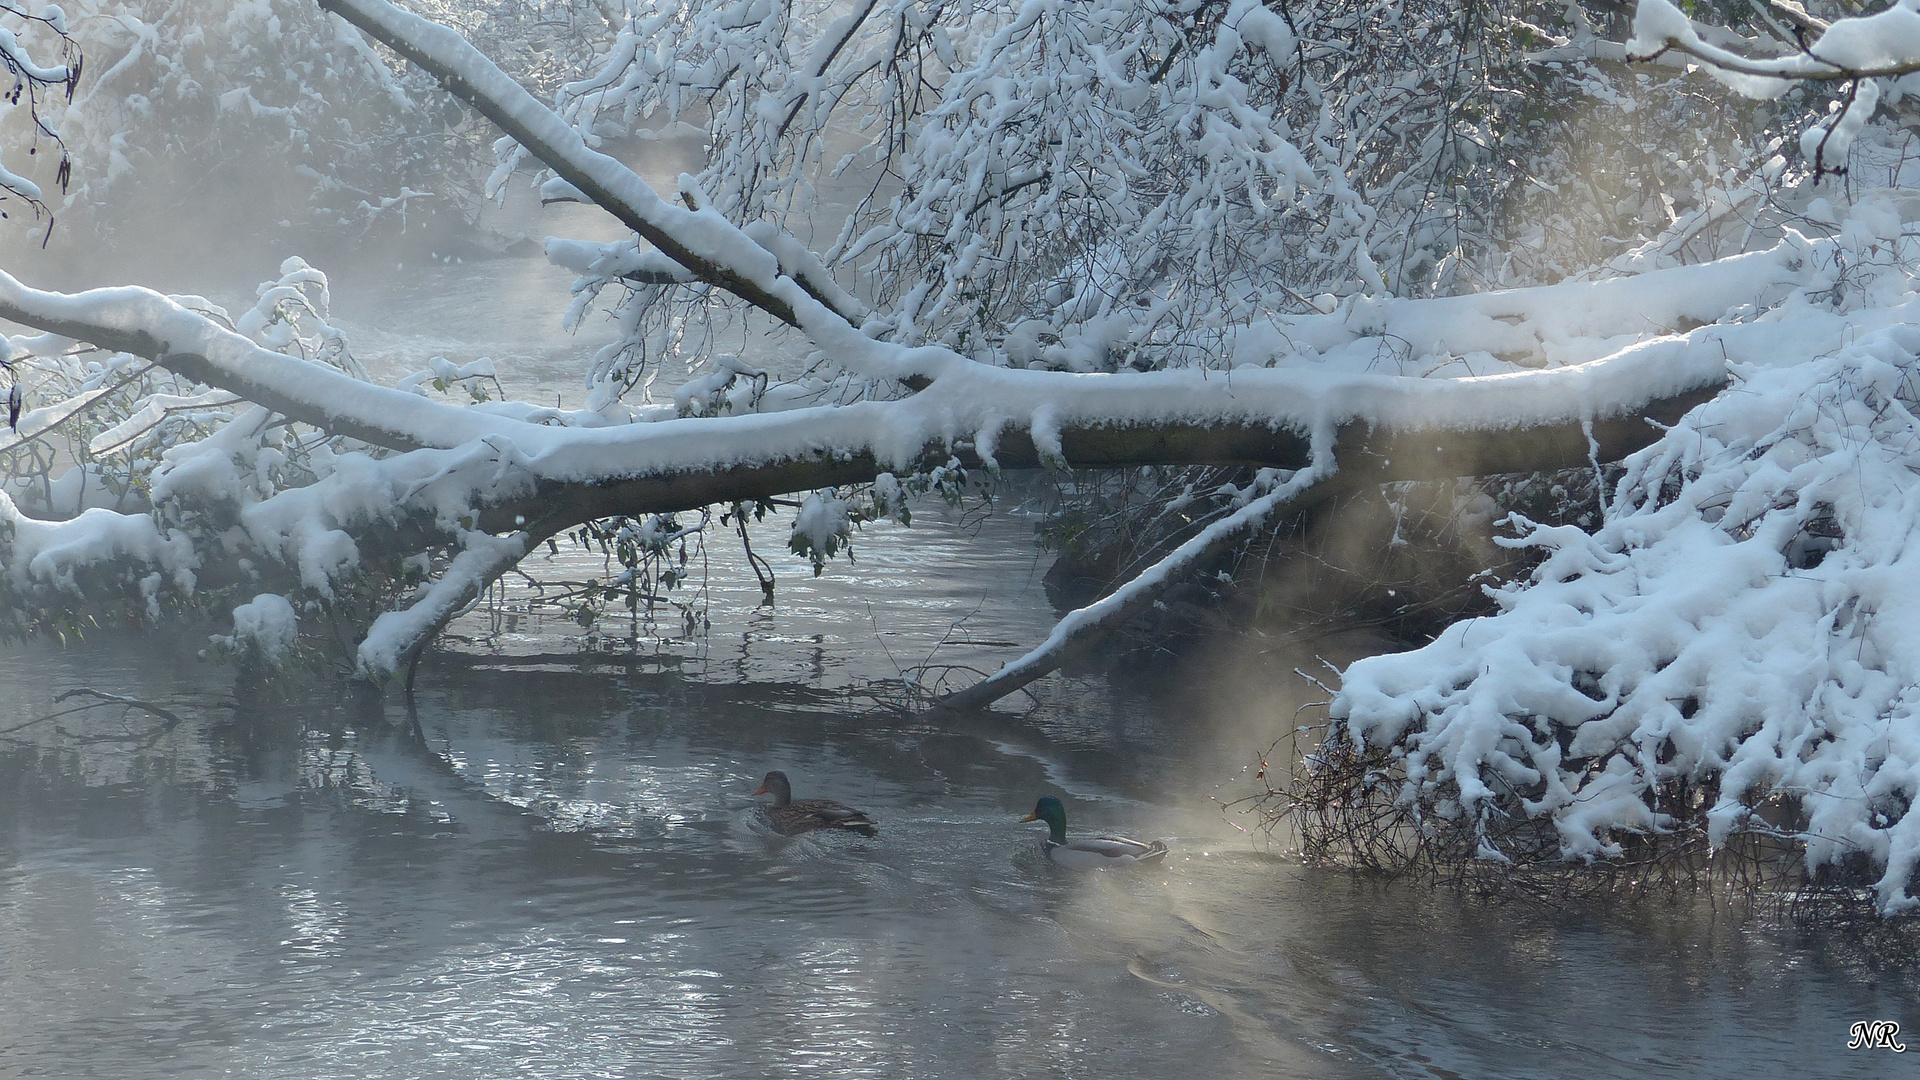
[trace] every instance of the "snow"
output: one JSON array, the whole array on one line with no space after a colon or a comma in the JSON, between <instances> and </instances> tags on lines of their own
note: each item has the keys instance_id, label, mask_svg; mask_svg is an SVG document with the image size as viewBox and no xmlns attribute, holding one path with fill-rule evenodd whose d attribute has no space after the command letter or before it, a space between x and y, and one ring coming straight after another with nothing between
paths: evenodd
<instances>
[{"instance_id":1,"label":"snow","mask_svg":"<svg viewBox=\"0 0 1920 1080\"><path fill-rule=\"evenodd\" d=\"M809 559L816 577L822 573L827 562L851 537L850 501L828 492L815 492L808 495L795 516L791 530L789 547L794 553Z\"/></svg>"},{"instance_id":2,"label":"snow","mask_svg":"<svg viewBox=\"0 0 1920 1080\"><path fill-rule=\"evenodd\" d=\"M1800 144L1803 157L1824 169L1844 169L1853 142L1874 112L1880 97L1879 83L1873 79L1859 83L1854 101L1835 111L1823 122L1809 126L1801 135Z\"/></svg>"},{"instance_id":3,"label":"snow","mask_svg":"<svg viewBox=\"0 0 1920 1080\"><path fill-rule=\"evenodd\" d=\"M1920 793L1920 650L1920 570L1912 539L1920 525L1919 428L1920 329L1903 323L1868 333L1835 354L1789 366L1738 365L1739 388L1696 410L1655 445L1634 456L1604 525L1595 534L1518 522L1514 544L1545 555L1529 580L1496 591L1500 614L1457 624L1426 648L1352 664L1332 708L1340 735L1367 746L1394 748L1405 771L1403 802L1429 808L1450 797L1482 833L1503 813L1549 817L1569 859L1616 856L1621 834L1665 831L1676 821L1662 797L1674 781L1718 782L1718 802L1708 809L1709 842L1721 847L1735 830L1761 829L1801 837L1810 869L1863 850L1884 872L1874 887L1887 914L1919 906L1907 883L1920 857L1920 820L1904 811Z\"/></svg>"},{"instance_id":4,"label":"snow","mask_svg":"<svg viewBox=\"0 0 1920 1080\"><path fill-rule=\"evenodd\" d=\"M1226 20L1244 40L1257 45L1268 53L1274 63L1284 65L1296 43L1294 35L1283 17L1260 4L1258 0L1239 0L1230 10Z\"/></svg>"},{"instance_id":5,"label":"snow","mask_svg":"<svg viewBox=\"0 0 1920 1080\"><path fill-rule=\"evenodd\" d=\"M40 521L24 516L10 497L0 492L0 537L7 540L7 561L0 571L14 590L24 592L37 584L77 596L82 594L79 577L84 571L110 566L121 559L162 571L182 593L192 593L199 559L190 540L181 534L162 530L150 516L121 514L102 508L91 508L66 521Z\"/></svg>"},{"instance_id":6,"label":"snow","mask_svg":"<svg viewBox=\"0 0 1920 1080\"><path fill-rule=\"evenodd\" d=\"M292 605L285 597L275 594L259 594L247 603L235 607L232 613L234 633L220 642L228 648L253 653L270 663L279 663L296 645L299 637L297 616Z\"/></svg>"}]
</instances>

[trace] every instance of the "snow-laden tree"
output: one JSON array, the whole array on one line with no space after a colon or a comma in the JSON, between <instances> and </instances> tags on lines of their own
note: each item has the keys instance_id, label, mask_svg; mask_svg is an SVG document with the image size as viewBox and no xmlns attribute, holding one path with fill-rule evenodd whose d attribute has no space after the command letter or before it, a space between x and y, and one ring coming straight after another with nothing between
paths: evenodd
<instances>
[{"instance_id":1,"label":"snow-laden tree","mask_svg":"<svg viewBox=\"0 0 1920 1080\"><path fill-rule=\"evenodd\" d=\"M1620 44L1604 40L1579 6L1517 4L1384 4L1347 0L1269 7L1251 0L1094 0L1090 2L778 4L715 0L641 6L597 71L560 89L555 105L591 146L611 132L697 124L711 147L707 169L685 180L677 198L714 209L789 252L818 251L820 296L853 321L902 344L938 342L985 363L1093 372L1263 363L1278 350L1269 317L1332 309L1352 294L1416 296L1551 281L1631 251L1678 215L1698 219L1663 242L1693 260L1734 251L1716 227L1780 177L1757 177L1783 124L1777 110L1704 102L1673 87L1680 71L1629 71ZM687 273L631 244L558 247L552 255L583 274L577 314L611 288L631 333L603 353L592 377L611 395L643 381L654 357L701 347L717 319L710 295L681 288ZM497 185L527 152L504 144ZM842 296L826 272L864 285ZM1658 251L1636 253L1639 270L1661 263Z\"/></svg>"},{"instance_id":2,"label":"snow-laden tree","mask_svg":"<svg viewBox=\"0 0 1920 1080\"><path fill-rule=\"evenodd\" d=\"M0 129L16 133L0 166L0 203L10 197L25 203L35 224L50 215L45 188L25 173L37 172L22 161L49 149L51 182L64 190L70 179L71 159L54 123L61 105L72 99L82 73L81 53L70 34L65 12L51 4L34 13L21 3L0 3L0 65L4 65L6 85L0 92ZM10 212L0 209L0 218L11 218Z\"/></svg>"},{"instance_id":3,"label":"snow-laden tree","mask_svg":"<svg viewBox=\"0 0 1920 1080\"><path fill-rule=\"evenodd\" d=\"M596 295L616 307L628 333L594 362L590 408L575 413L514 401L452 402L366 381L330 321L325 278L295 260L236 318L194 298L110 288L63 296L0 278L0 315L39 331L8 339L8 365L31 406L1 445L20 476L0 496L0 611L22 631L110 616L145 626L187 607L234 619L222 644L258 663L337 639L358 675L378 682L404 670L446 620L543 540L590 523L633 553L631 576L707 525L677 516L811 490L795 520L795 548L825 558L858 522L968 471L1158 464L1244 465L1243 478L1185 495L1209 515L1167 556L1062 625L1032 654L946 704L981 704L1046 671L1213 552L1312 498L1386 481L1602 465L1650 442L1596 536L1526 528L1516 543L1555 547L1536 586L1501 593L1515 614L1552 600L1544 586L1632 558L1685 518L1792 563L1847 549L1883 504L1813 485L1859 438L1904 401L1896 375L1859 365L1820 383L1815 358L1872 356L1900 371L1914 216L1897 188L1907 169L1893 130L1861 120L1861 90L1799 146L1827 141L1818 160L1789 157L1784 105L1714 113L1733 133L1651 130L1629 153L1555 146L1564 91L1614 107L1672 88L1684 69L1654 67L1642 86L1626 54L1708 31L1656 7L1629 46L1583 16L1450 6L1031 0L1014 5L724 3L620 10L608 53L543 104L452 30L378 0L320 0L502 129L497 186L535 162L545 197L594 202L633 231L619 244L550 241L549 258L578 273L576 319ZM1511 819L1558 829L1577 812L1595 840L1553 854L1607 854L1610 832L1677 828L1659 767L1682 759L1656 742L1639 768L1568 755L1583 725L1629 722L1627 679L1678 663L1623 624L1576 662L1529 650L1538 631L1521 616L1451 632L1427 652L1356 667L1338 703L1337 748L1370 756L1419 823L1449 822L1490 858L1510 857L1486 822ZM711 164L663 197L604 149L613 137L685 122L707 130ZM1816 384L1840 417L1770 467L1812 470L1788 487L1756 472L1771 452L1737 433ZM1731 772L1724 748L1685 759L1745 807L1790 794L1791 770ZM1875 709L1907 637L1857 604L1846 624L1886 633L1850 708ZM755 365L713 347L717 329L776 336L798 365ZM1593 708L1544 713L1506 690L1524 677L1560 681ZM646 384L668 350L711 364L654 405ZM1680 417L1732 378L1745 390L1723 432ZM1516 668L1476 681L1474 627L1512 641ZM1811 631L1801 606L1757 600L1726 632L1762 633L1760 614ZM1768 735L1769 714L1732 707L1711 720L1740 746ZM1716 489L1751 474L1757 518L1711 515ZM1585 616L1646 614L1634 592L1594 584ZM1900 852L1853 838L1810 857L1860 850L1905 886ZM1854 193L1814 179L1849 136ZM1572 224L1601 203L1620 233L1600 241ZM1733 654L1708 651L1679 668L1708 684ZM1765 579L1722 580L1715 598L1738 608ZM1565 802L1540 764L1508 765L1559 750ZM1440 751L1458 697L1465 750ZM1580 795L1589 765L1610 784L1601 803ZM1675 731L1707 708L1657 710ZM1904 822L1904 808L1884 798L1870 813ZM448 367L443 386L484 376Z\"/></svg>"},{"instance_id":4,"label":"snow-laden tree","mask_svg":"<svg viewBox=\"0 0 1920 1080\"><path fill-rule=\"evenodd\" d=\"M1674 89L1682 71L1633 72L1578 6L1322 3L1286 6L1105 0L1054 4L857 4L847 8L716 3L645 6L595 73L561 89L557 106L590 145L618 132L702 129L711 148L707 168L683 181L679 197L739 220L798 267L808 245L820 253L810 290L871 333L903 344L938 342L984 363L1076 372L1260 365L1292 349L1274 318L1333 309L1355 294L1413 296L1556 280L1613 256L1636 272L1741 251L1752 244L1751 212L1784 177L1761 175L1782 117L1769 106L1733 107ZM574 319L602 300L617 309L627 333L601 351L592 374L595 404L638 397L663 360L722 350L763 328L639 243L553 243L549 255L579 273ZM1236 509L1218 474L1183 472L1160 484L1178 505L1147 499L1103 516L1114 528L1058 534L1077 550L1139 535L1155 557ZM757 385L722 369L690 406L725 410L729 393L751 402ZM1415 356L1388 338L1381 361L1408 372L1461 362L1451 355ZM848 379L830 387L842 399L894 391ZM507 145L501 169L525 162L525 148ZM570 197L563 180L545 193Z\"/></svg>"},{"instance_id":5,"label":"snow-laden tree","mask_svg":"<svg viewBox=\"0 0 1920 1080\"><path fill-rule=\"evenodd\" d=\"M71 184L62 166L63 196L49 202L69 230L127 247L173 243L200 227L199 215L184 207L222 206L226 222L307 249L326 242L343 249L369 240L409 235L425 247L456 235L478 198L472 163L485 151L480 131L420 73L403 71L356 32L304 0L70 0L59 18L28 20L6 44L24 55L86 55L87 67L50 99L40 86L19 101L20 112L36 105L38 116L0 115L0 127L16 146L31 147L27 126L57 137L72 153ZM553 66L546 53L529 48L529 23L577 13L557 2L546 12L526 3L460 4L466 22L502 47L530 78ZM9 63L29 85L64 79L61 68L29 68ZM596 12L571 39L586 44L607 37L604 17ZM50 164L22 172L46 186L53 177Z\"/></svg>"},{"instance_id":6,"label":"snow-laden tree","mask_svg":"<svg viewBox=\"0 0 1920 1080\"><path fill-rule=\"evenodd\" d=\"M1515 516L1512 545L1539 555L1529 577L1493 592L1500 613L1454 626L1428 647L1354 664L1333 704L1332 732L1294 796L1312 843L1322 844L1370 813L1399 833L1394 858L1480 859L1497 865L1656 856L1705 857L1746 835L1802 844L1807 870L1870 889L1882 913L1910 911L1920 846L1920 725L1911 565L1920 471L1920 337L1915 336L1915 181L1897 111L1874 120L1878 102L1896 104L1920 63L1920 16L1910 4L1828 23L1788 4L1774 7L1792 30L1755 39L1696 24L1664 0L1640 0L1629 52L1642 57L1687 53L1728 86L1751 97L1776 98L1802 80L1838 84L1830 109L1798 139L1804 160L1849 182L1814 187L1797 224L1824 237L1804 249L1822 276L1775 306L1753 305L1689 336L1727 349L1735 386L1631 458L1596 532L1540 526Z\"/></svg>"}]
</instances>

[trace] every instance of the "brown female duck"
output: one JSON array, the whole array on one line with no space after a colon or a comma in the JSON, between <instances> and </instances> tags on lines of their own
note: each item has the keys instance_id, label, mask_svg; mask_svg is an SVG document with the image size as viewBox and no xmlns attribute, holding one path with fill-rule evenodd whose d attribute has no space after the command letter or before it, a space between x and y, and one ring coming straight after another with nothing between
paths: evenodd
<instances>
[{"instance_id":1,"label":"brown female duck","mask_svg":"<svg viewBox=\"0 0 1920 1080\"><path fill-rule=\"evenodd\" d=\"M784 835L794 835L819 830L843 830L857 832L870 837L877 835L876 823L863 812L828 799L792 799L790 781L783 772L773 771L766 774L761 786L752 795L772 794L775 803L768 809L768 819L774 830Z\"/></svg>"}]
</instances>

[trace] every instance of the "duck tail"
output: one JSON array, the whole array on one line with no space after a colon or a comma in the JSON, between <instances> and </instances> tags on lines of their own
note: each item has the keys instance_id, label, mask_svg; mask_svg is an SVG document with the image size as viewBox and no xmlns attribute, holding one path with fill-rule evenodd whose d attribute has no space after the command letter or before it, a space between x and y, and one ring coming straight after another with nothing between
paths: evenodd
<instances>
[{"instance_id":1,"label":"duck tail","mask_svg":"<svg viewBox=\"0 0 1920 1080\"><path fill-rule=\"evenodd\" d=\"M1156 840L1149 844L1149 850L1138 858L1138 862L1142 863L1151 862L1158 862L1164 860L1169 853L1169 847L1162 841Z\"/></svg>"}]
</instances>

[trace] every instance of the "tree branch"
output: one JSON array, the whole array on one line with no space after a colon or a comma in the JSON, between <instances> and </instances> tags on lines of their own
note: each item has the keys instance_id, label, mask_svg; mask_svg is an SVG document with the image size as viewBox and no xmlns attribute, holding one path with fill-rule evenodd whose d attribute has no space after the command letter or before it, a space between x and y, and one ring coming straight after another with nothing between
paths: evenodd
<instances>
[{"instance_id":1,"label":"tree branch","mask_svg":"<svg viewBox=\"0 0 1920 1080\"><path fill-rule=\"evenodd\" d=\"M813 321L795 305L794 289L843 324L853 321L806 284L779 273L778 260L713 210L685 211L664 201L637 175L617 160L589 149L577 131L536 100L455 31L378 0L316 0L320 7L345 19L432 75L446 90L489 119L565 181L702 281L727 291L787 324L802 327ZM765 259L743 252L743 245L749 245Z\"/></svg>"},{"instance_id":2,"label":"tree branch","mask_svg":"<svg viewBox=\"0 0 1920 1080\"><path fill-rule=\"evenodd\" d=\"M1112 631L1145 610L1196 567L1240 541L1282 507L1301 508L1304 500L1320 501L1327 494L1326 476L1332 462L1324 461L1318 466L1303 470L1225 518L1214 523L1108 595L1065 616L1040 646L1002 667L998 672L963 690L945 696L921 714L980 709L1027 686L1090 651Z\"/></svg>"}]
</instances>

